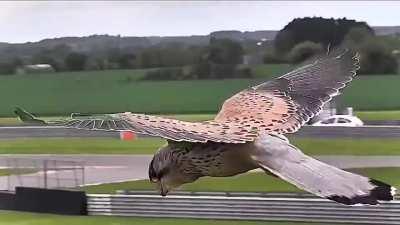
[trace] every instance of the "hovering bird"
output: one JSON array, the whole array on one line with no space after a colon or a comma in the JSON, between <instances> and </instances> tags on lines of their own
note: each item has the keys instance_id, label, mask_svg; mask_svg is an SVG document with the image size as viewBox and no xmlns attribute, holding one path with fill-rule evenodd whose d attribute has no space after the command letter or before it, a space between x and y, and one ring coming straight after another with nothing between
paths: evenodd
<instances>
[{"instance_id":1,"label":"hovering bird","mask_svg":"<svg viewBox=\"0 0 400 225\"><path fill-rule=\"evenodd\" d=\"M94 116L74 116L70 120L54 123L67 127L94 130L114 130L118 131L129 130L137 133L165 138L169 143L160 148L153 158L149 166L149 180L156 183L161 195L165 196L171 190L183 184L193 182L202 176L222 177L235 175L259 168L296 186L315 195L348 205L359 204L378 204L379 200L389 201L393 199L395 188L382 182L345 171L319 161L303 153L288 141L284 134L296 132L299 128L321 111L323 106L352 80L359 68L359 55L348 50L335 52L313 60L294 70L277 78L239 92L224 102L220 111L213 120L201 122L188 122L155 116L127 112ZM31 118L20 114L21 119Z\"/></svg>"}]
</instances>

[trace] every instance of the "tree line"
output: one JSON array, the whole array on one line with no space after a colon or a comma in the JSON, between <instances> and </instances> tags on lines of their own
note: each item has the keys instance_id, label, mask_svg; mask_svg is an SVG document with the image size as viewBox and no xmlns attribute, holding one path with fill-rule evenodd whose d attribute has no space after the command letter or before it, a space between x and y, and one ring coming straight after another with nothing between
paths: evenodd
<instances>
[{"instance_id":1,"label":"tree line","mask_svg":"<svg viewBox=\"0 0 400 225\"><path fill-rule=\"evenodd\" d=\"M118 45L118 40L106 40L105 42L92 44L90 48L77 47L70 43L60 43L47 46L33 46L33 51L28 53L16 48L5 49L3 53L10 56L5 59L0 57L0 74L14 74L16 69L25 65L38 64L50 64L56 72L65 71L99 70L120 69L135 69L158 68L154 70L150 70L143 79L151 80L184 79L215 79L252 77L251 69L243 64L244 55L263 55L263 63L274 63L297 64L316 54L322 54L329 48L334 48L340 46L353 49L361 53L361 74L390 74L397 73L400 53L400 39L395 37L386 37L376 36L372 28L366 23L344 18L338 19L329 19L318 17L296 18L278 32L275 39L262 44L252 41L231 39L211 36L208 44L196 45L191 45L181 42L172 42L153 45L124 46Z\"/></svg>"},{"instance_id":2,"label":"tree line","mask_svg":"<svg viewBox=\"0 0 400 225\"><path fill-rule=\"evenodd\" d=\"M360 74L394 74L398 72L398 68L399 54L396 54L400 45L400 39L395 37L381 37L375 36L373 29L365 22L358 22L354 20L349 20L345 18L339 19L329 19L318 17L307 17L293 20L278 33L274 42L274 46L264 55L264 63L299 63L314 55L323 53L328 51L328 48L334 48L339 46L351 49L359 52L361 56L360 62L361 66ZM392 43L397 41L397 46Z\"/></svg>"}]
</instances>

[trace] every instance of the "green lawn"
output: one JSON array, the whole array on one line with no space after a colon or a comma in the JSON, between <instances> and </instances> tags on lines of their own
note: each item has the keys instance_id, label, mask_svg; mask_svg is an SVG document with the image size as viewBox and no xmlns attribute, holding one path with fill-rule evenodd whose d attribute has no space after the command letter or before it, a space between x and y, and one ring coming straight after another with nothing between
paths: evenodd
<instances>
[{"instance_id":1,"label":"green lawn","mask_svg":"<svg viewBox=\"0 0 400 225\"><path fill-rule=\"evenodd\" d=\"M41 115L68 115L73 112L92 113L121 112L127 111L168 114L179 113L193 113L216 112L223 101L234 93L251 85L261 82L261 80L238 79L226 80L177 81L137 81L128 77L135 76L136 71L131 71L132 75L111 71L113 72L98 74L89 73L51 74L34 76L28 75L0 76L0 99L2 103L0 107L0 116L11 116L14 106L21 106L34 113Z\"/></svg>"},{"instance_id":2,"label":"green lawn","mask_svg":"<svg viewBox=\"0 0 400 225\"><path fill-rule=\"evenodd\" d=\"M159 138L139 138L133 141L122 141L116 138L60 138L40 138L36 139L20 139L0 140L0 154L152 154L160 147L167 142ZM290 141L302 150L307 154L314 155L400 155L400 140L396 139L321 139L299 138L294 138Z\"/></svg>"},{"instance_id":3,"label":"green lawn","mask_svg":"<svg viewBox=\"0 0 400 225\"><path fill-rule=\"evenodd\" d=\"M281 222L270 222L260 221L256 222L246 221L211 220L195 219L169 219L149 218L127 217L96 216L66 216L49 214L6 211L0 211L0 225L85 225L93 224L100 225L202 225L206 224L209 225L308 225L309 223ZM332 225L334 224L323 223L323 224L312 223L316 225Z\"/></svg>"},{"instance_id":4,"label":"green lawn","mask_svg":"<svg viewBox=\"0 0 400 225\"><path fill-rule=\"evenodd\" d=\"M0 119L0 125L6 126L10 126L22 124L22 123L18 118L14 117L3 117L1 118Z\"/></svg>"},{"instance_id":5,"label":"green lawn","mask_svg":"<svg viewBox=\"0 0 400 225\"><path fill-rule=\"evenodd\" d=\"M265 175L264 172L252 172L243 174L232 177L215 178L211 177L204 177L193 183L182 185L181 190L192 191L213 191L236 192L304 192L294 186L280 179L270 176ZM155 190L155 186L147 180L140 180L138 181L133 181L110 184L97 185L85 187L82 189L90 193L114 193L118 190ZM363 175L383 181L400 188L400 168L363 168L361 169L353 169L349 170Z\"/></svg>"},{"instance_id":6,"label":"green lawn","mask_svg":"<svg viewBox=\"0 0 400 225\"><path fill-rule=\"evenodd\" d=\"M386 110L396 110L400 109L400 101L398 101L400 94L398 90L400 83L400 75L375 75L367 76L358 76L350 85L347 89L343 91L344 94L341 101L340 101L342 105L351 106L355 109L359 111Z\"/></svg>"},{"instance_id":7,"label":"green lawn","mask_svg":"<svg viewBox=\"0 0 400 225\"><path fill-rule=\"evenodd\" d=\"M314 155L400 155L400 139L380 139L376 138L366 139L322 139L300 138L295 138L290 141L308 155Z\"/></svg>"},{"instance_id":8,"label":"green lawn","mask_svg":"<svg viewBox=\"0 0 400 225\"><path fill-rule=\"evenodd\" d=\"M270 79L277 76L282 75L290 71L293 66L292 66L288 64L263 64L261 65L257 65L253 67L252 68L252 72L255 78L256 77L257 78Z\"/></svg>"},{"instance_id":9,"label":"green lawn","mask_svg":"<svg viewBox=\"0 0 400 225\"><path fill-rule=\"evenodd\" d=\"M0 169L0 176L7 176L12 175L25 174L34 173L38 171L39 170L31 169L13 169L15 170L7 169Z\"/></svg>"},{"instance_id":10,"label":"green lawn","mask_svg":"<svg viewBox=\"0 0 400 225\"><path fill-rule=\"evenodd\" d=\"M123 70L72 72L67 73L24 75L0 76L0 116L11 116L14 106L20 106L40 115L67 115L72 112L93 113L119 112L128 111L167 114L214 113L219 109L220 105L226 98L243 89L266 80L282 71L288 69L279 65L262 65L254 68L257 79L200 80L190 81L140 81L136 79L144 75L145 70ZM374 76L359 76L344 93L343 104L352 106L357 110L393 110L400 109L399 93L400 75L376 75Z\"/></svg>"},{"instance_id":11,"label":"green lawn","mask_svg":"<svg viewBox=\"0 0 400 225\"><path fill-rule=\"evenodd\" d=\"M358 111L355 113L360 119L364 121L371 120L400 120L400 111L393 110L391 111Z\"/></svg>"},{"instance_id":12,"label":"green lawn","mask_svg":"<svg viewBox=\"0 0 400 225\"><path fill-rule=\"evenodd\" d=\"M0 154L152 154L161 146L166 143L163 139L157 138L142 138L132 141L122 141L118 139L106 138L50 138L36 139L20 139L0 140Z\"/></svg>"}]
</instances>

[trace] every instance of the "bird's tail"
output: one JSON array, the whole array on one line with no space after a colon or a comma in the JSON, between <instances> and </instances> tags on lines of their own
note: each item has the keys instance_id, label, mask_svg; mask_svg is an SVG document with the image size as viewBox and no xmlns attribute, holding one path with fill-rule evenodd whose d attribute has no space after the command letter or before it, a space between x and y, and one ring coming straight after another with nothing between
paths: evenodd
<instances>
[{"instance_id":1,"label":"bird's tail","mask_svg":"<svg viewBox=\"0 0 400 225\"><path fill-rule=\"evenodd\" d=\"M268 138L263 138L256 142L256 150L253 157L259 164L261 168L270 172L302 189L314 194L346 205L365 204L375 205L379 203L378 201L389 201L394 199L396 189L390 185L380 181L345 171L322 162L304 154L298 149L284 140L273 136L268 136Z\"/></svg>"}]
</instances>

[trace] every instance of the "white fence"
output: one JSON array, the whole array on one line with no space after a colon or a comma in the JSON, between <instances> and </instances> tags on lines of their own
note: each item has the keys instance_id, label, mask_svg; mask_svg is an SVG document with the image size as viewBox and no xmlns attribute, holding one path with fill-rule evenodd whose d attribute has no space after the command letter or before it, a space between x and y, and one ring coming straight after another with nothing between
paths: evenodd
<instances>
[{"instance_id":1,"label":"white fence","mask_svg":"<svg viewBox=\"0 0 400 225\"><path fill-rule=\"evenodd\" d=\"M124 216L147 217L182 218L253 220L276 221L322 222L362 224L400 224L400 200L384 203L378 206L348 206L342 205L323 199L318 198L302 197L257 197L245 196L241 197L231 196L219 196L173 195L166 197L162 197L154 195L136 194L138 195L109 195L93 194L88 196L88 209L89 215L101 215Z\"/></svg>"},{"instance_id":2,"label":"white fence","mask_svg":"<svg viewBox=\"0 0 400 225\"><path fill-rule=\"evenodd\" d=\"M6 158L5 161L6 169L10 172L11 176L2 177L0 180L0 190L14 191L17 186L25 187L48 188L72 188L81 186L85 181L85 175L84 164L83 162L69 161L63 160L41 159L17 158Z\"/></svg>"}]
</instances>

